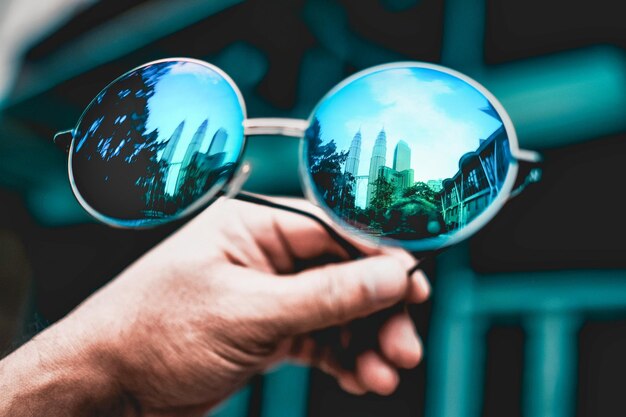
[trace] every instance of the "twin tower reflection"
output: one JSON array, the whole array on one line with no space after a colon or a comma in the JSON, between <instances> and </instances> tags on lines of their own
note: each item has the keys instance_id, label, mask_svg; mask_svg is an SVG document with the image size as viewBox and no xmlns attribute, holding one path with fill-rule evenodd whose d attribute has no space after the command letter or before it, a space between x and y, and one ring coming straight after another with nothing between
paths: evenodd
<instances>
[{"instance_id":1,"label":"twin tower reflection","mask_svg":"<svg viewBox=\"0 0 626 417\"><path fill-rule=\"evenodd\" d=\"M386 133L383 127L377 136L371 155L368 175L358 175L362 136L360 128L353 138L347 155L344 172L352 176L356 182L355 191L355 205L363 209L371 205L376 189L377 180L379 176L394 184L395 193L400 194L414 183L414 170L410 168L411 150L408 144L403 140L398 141L394 151L393 164L391 168L386 165L387 144ZM366 191L364 197L362 192L364 183L366 187Z\"/></svg>"},{"instance_id":2,"label":"twin tower reflection","mask_svg":"<svg viewBox=\"0 0 626 417\"><path fill-rule=\"evenodd\" d=\"M80 194L95 211L123 225L138 225L166 220L178 214L207 194L212 188L221 186L231 176L243 146L243 115L238 94L225 78L209 67L193 62L166 61L145 66L124 75L100 93L85 112L75 131L76 145L73 149L71 165L76 186Z\"/></svg>"},{"instance_id":3,"label":"twin tower reflection","mask_svg":"<svg viewBox=\"0 0 626 417\"><path fill-rule=\"evenodd\" d=\"M502 123L486 138L477 139L478 147L458 157L458 172L449 178L432 178L422 181L414 181L415 170L411 165L411 146L404 140L397 140L393 152L393 159L388 167L387 154L387 134L384 127L377 134L371 153L367 174L359 176L363 140L361 128L354 135L346 151L337 150L334 140L325 142L321 139L322 123L317 118L307 133L309 142L309 157L315 186L326 203L344 220L371 235L388 237L404 240L416 240L449 234L465 226L486 209L499 193L506 177L511 157L508 137ZM484 108L484 113L498 117L493 108ZM452 152L447 158L456 158Z\"/></svg>"},{"instance_id":4,"label":"twin tower reflection","mask_svg":"<svg viewBox=\"0 0 626 417\"><path fill-rule=\"evenodd\" d=\"M204 151L209 122L208 118L202 122L193 135L190 142L186 144L181 142L185 128L185 121L180 122L166 144L161 154L157 156L158 164L163 167L159 174L148 180L150 184L146 193L146 215L155 217L168 212L168 201L175 201L184 206L188 205L199 191L204 189L208 178L219 173L219 168L223 166L226 158L225 148L228 138L228 132L223 128L218 128L210 139L208 149ZM176 155L181 153L181 148L184 156L180 159L175 159Z\"/></svg>"}]
</instances>

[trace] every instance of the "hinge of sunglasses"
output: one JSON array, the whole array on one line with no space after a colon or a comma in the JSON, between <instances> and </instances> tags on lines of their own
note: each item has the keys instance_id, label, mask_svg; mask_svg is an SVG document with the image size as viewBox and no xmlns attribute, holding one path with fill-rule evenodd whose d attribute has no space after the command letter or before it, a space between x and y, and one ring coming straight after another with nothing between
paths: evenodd
<instances>
[{"instance_id":1,"label":"hinge of sunglasses","mask_svg":"<svg viewBox=\"0 0 626 417\"><path fill-rule=\"evenodd\" d=\"M527 173L522 183L517 186L510 194L510 198L513 198L519 195L528 185L539 182L541 179L542 173L542 169L537 166L543 159L541 154L537 152L524 150L518 150L515 157L522 166L526 168Z\"/></svg>"},{"instance_id":2,"label":"hinge of sunglasses","mask_svg":"<svg viewBox=\"0 0 626 417\"><path fill-rule=\"evenodd\" d=\"M246 136L255 135L280 135L299 138L303 137L309 125L308 120L284 118L253 118L243 121L244 133Z\"/></svg>"},{"instance_id":3,"label":"hinge of sunglasses","mask_svg":"<svg viewBox=\"0 0 626 417\"><path fill-rule=\"evenodd\" d=\"M235 198L238 193L242 190L243 186L249 177L251 171L251 167L250 163L246 161L241 166L237 172L236 172L228 185L227 189L223 197L230 198Z\"/></svg>"},{"instance_id":4,"label":"hinge of sunglasses","mask_svg":"<svg viewBox=\"0 0 626 417\"><path fill-rule=\"evenodd\" d=\"M67 153L69 152L70 146L73 138L74 130L67 130L56 133L53 139L54 144L56 145Z\"/></svg>"}]
</instances>

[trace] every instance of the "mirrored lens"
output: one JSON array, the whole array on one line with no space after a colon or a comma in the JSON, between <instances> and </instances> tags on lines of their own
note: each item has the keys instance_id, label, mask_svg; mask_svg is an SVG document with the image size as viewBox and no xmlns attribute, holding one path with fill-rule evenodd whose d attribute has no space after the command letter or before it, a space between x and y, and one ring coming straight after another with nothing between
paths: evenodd
<instances>
[{"instance_id":1,"label":"mirrored lens","mask_svg":"<svg viewBox=\"0 0 626 417\"><path fill-rule=\"evenodd\" d=\"M442 70L416 65L405 65L375 70L352 79L325 98L315 110L306 134L305 160L308 165L309 183L315 198L335 219L348 224L377 239L388 238L412 250L429 250L445 245L451 238L474 222L497 200L507 177L511 161L509 138L502 119L487 97L467 82Z\"/></svg>"},{"instance_id":2,"label":"mirrored lens","mask_svg":"<svg viewBox=\"0 0 626 417\"><path fill-rule=\"evenodd\" d=\"M243 126L244 114L239 95L230 82L215 69L194 61L164 61L144 66L125 75L110 85L97 96L83 115L75 131L70 164L75 188L79 196L102 220L122 226L143 226L155 224L180 217L201 203L210 199L233 174L244 144Z\"/></svg>"}]
</instances>

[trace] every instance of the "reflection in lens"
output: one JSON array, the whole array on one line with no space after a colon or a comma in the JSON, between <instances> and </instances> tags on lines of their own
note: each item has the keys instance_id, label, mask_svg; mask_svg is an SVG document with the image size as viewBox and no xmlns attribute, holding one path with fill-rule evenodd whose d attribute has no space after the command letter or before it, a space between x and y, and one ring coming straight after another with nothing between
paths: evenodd
<instances>
[{"instance_id":1,"label":"reflection in lens","mask_svg":"<svg viewBox=\"0 0 626 417\"><path fill-rule=\"evenodd\" d=\"M329 95L316 109L306 136L306 157L312 190L317 200L335 216L373 237L395 239L408 248L428 250L439 246L474 220L492 204L503 187L511 160L508 136L502 120L488 99L470 84L448 73L434 69L408 65L374 71L354 79Z\"/></svg>"},{"instance_id":2,"label":"reflection in lens","mask_svg":"<svg viewBox=\"0 0 626 417\"><path fill-rule=\"evenodd\" d=\"M71 166L75 186L82 199L94 210L111 223L127 226L139 226L162 222L185 214L185 210L202 198L214 194L231 176L243 147L243 111L238 94L224 77L206 65L184 61L164 61L142 67L120 78L100 93L87 109L75 131Z\"/></svg>"}]
</instances>

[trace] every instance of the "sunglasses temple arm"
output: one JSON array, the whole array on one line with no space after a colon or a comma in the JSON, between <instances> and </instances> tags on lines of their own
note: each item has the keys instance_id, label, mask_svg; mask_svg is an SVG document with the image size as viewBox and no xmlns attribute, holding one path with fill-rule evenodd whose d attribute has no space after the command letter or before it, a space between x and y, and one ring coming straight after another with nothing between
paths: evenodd
<instances>
[{"instance_id":1,"label":"sunglasses temple arm","mask_svg":"<svg viewBox=\"0 0 626 417\"><path fill-rule=\"evenodd\" d=\"M53 138L53 143L66 152L64 153L69 153L70 146L73 139L74 131L72 130L64 130L66 131L61 131L55 134Z\"/></svg>"},{"instance_id":2,"label":"sunglasses temple arm","mask_svg":"<svg viewBox=\"0 0 626 417\"><path fill-rule=\"evenodd\" d=\"M271 201L248 192L243 191L233 197L233 198L238 200L261 205L286 211L304 216L316 222L349 254L350 258L355 259L361 258L364 254L355 246L343 237L326 222L317 216L309 212ZM410 276L420 268L420 264L426 256L418 257L416 264L407 271L407 276Z\"/></svg>"},{"instance_id":3,"label":"sunglasses temple arm","mask_svg":"<svg viewBox=\"0 0 626 417\"><path fill-rule=\"evenodd\" d=\"M309 212L289 206L278 203L258 196L254 194L243 191L232 197L238 200L282 210L304 216L318 223L348 254L352 258L358 258L363 257L363 253L351 243L342 236L326 222L317 216Z\"/></svg>"},{"instance_id":4,"label":"sunglasses temple arm","mask_svg":"<svg viewBox=\"0 0 626 417\"><path fill-rule=\"evenodd\" d=\"M513 157L518 161L524 180L513 189L509 197L509 200L519 195L528 185L539 182L541 180L542 170L539 164L543 161L543 156L538 152L526 150L518 150L513 153Z\"/></svg>"},{"instance_id":5,"label":"sunglasses temple arm","mask_svg":"<svg viewBox=\"0 0 626 417\"><path fill-rule=\"evenodd\" d=\"M541 153L535 151L523 149L517 149L511 152L512 156L519 162L536 164L541 162L544 159Z\"/></svg>"}]
</instances>

